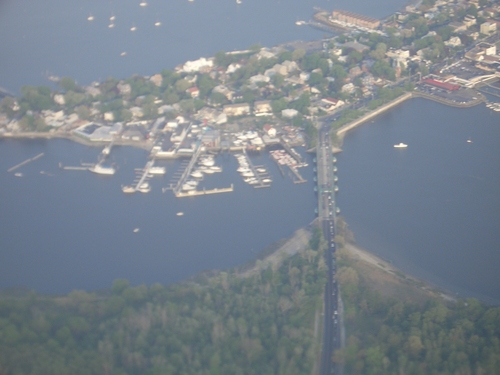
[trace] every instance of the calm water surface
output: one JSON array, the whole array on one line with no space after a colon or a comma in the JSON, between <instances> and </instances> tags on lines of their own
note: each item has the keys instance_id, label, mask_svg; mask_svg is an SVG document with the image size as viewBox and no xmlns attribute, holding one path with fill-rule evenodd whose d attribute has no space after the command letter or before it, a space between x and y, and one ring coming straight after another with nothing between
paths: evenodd
<instances>
[{"instance_id":1,"label":"calm water surface","mask_svg":"<svg viewBox=\"0 0 500 375\"><path fill-rule=\"evenodd\" d=\"M163 162L168 171L165 177L156 177L151 180L152 190L149 194L126 195L121 192L121 185L131 184L135 176L134 168L142 168L148 159L144 151L126 147L115 147L110 158L119 168L115 176L99 176L86 171L59 170L58 163L73 165L97 160L100 149L87 147L64 140L46 141L0 141L0 258L0 287L23 286L50 293L64 293L76 289L95 289L108 287L115 278L126 277L132 284L161 282L168 283L179 281L206 269L223 269L244 263L273 242L291 235L296 229L308 225L314 218L315 197L313 193L312 168L305 169L303 175L310 182L294 186L290 178L283 178L274 163L264 154L253 158L255 165L265 165L273 176L272 188L266 189L255 189L244 183L236 170L238 164L234 156L224 155L217 158L217 164L223 166L223 173L209 175L204 182L206 188L227 187L234 183L235 192L216 195L178 199L170 192L163 194L161 188L167 186L178 166L177 162ZM34 156L45 151L44 157L17 170L23 173L23 178L5 171L21 161ZM175 216L182 210L184 217ZM134 228L141 228L137 234L133 232Z\"/></svg>"},{"instance_id":2,"label":"calm water surface","mask_svg":"<svg viewBox=\"0 0 500 375\"><path fill-rule=\"evenodd\" d=\"M384 258L391 260L401 269L465 296L474 296L500 304L500 193L500 115L482 105L471 109L454 109L421 99L414 99L379 117L372 123L363 125L346 136L342 153L338 155L340 192L338 201L344 215L360 245ZM408 149L394 149L393 145L401 142L408 143Z\"/></svg>"}]
</instances>

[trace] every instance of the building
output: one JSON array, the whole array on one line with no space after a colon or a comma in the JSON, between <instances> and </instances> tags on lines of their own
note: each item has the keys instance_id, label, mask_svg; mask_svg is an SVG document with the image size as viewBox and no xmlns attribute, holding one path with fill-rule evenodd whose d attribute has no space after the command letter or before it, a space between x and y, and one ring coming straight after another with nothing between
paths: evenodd
<instances>
[{"instance_id":1,"label":"building","mask_svg":"<svg viewBox=\"0 0 500 375\"><path fill-rule=\"evenodd\" d=\"M163 78L161 74L156 74L151 77L150 76L150 81L154 84L159 87L162 85Z\"/></svg>"},{"instance_id":2,"label":"building","mask_svg":"<svg viewBox=\"0 0 500 375\"><path fill-rule=\"evenodd\" d=\"M261 101L256 101L254 104L254 112L255 116L265 116L272 115L272 111L271 102L270 100L265 100Z\"/></svg>"},{"instance_id":3,"label":"building","mask_svg":"<svg viewBox=\"0 0 500 375\"><path fill-rule=\"evenodd\" d=\"M460 86L455 84L452 84L444 82L429 78L427 78L423 80L423 82L432 86L445 89L451 91L455 91L459 90Z\"/></svg>"},{"instance_id":4,"label":"building","mask_svg":"<svg viewBox=\"0 0 500 375\"><path fill-rule=\"evenodd\" d=\"M286 109L282 110L282 117L291 119L297 116L298 115L298 111L294 109Z\"/></svg>"},{"instance_id":5,"label":"building","mask_svg":"<svg viewBox=\"0 0 500 375\"><path fill-rule=\"evenodd\" d=\"M199 89L196 87L191 87L186 90L186 92L192 97L190 98L195 98L199 97Z\"/></svg>"},{"instance_id":6,"label":"building","mask_svg":"<svg viewBox=\"0 0 500 375\"><path fill-rule=\"evenodd\" d=\"M361 15L349 11L337 10L332 11L332 18L335 20L371 29L377 29L380 25L380 21L376 19L367 16Z\"/></svg>"},{"instance_id":7,"label":"building","mask_svg":"<svg viewBox=\"0 0 500 375\"><path fill-rule=\"evenodd\" d=\"M497 26L497 24L493 22L485 22L480 25L480 33L483 34L488 35L491 33L496 32Z\"/></svg>"},{"instance_id":8,"label":"building","mask_svg":"<svg viewBox=\"0 0 500 375\"><path fill-rule=\"evenodd\" d=\"M264 133L265 131L270 138L275 138L277 133L275 128L268 124L267 124L263 126Z\"/></svg>"},{"instance_id":9,"label":"building","mask_svg":"<svg viewBox=\"0 0 500 375\"><path fill-rule=\"evenodd\" d=\"M242 103L238 104L233 104L225 105L223 108L223 113L224 113L228 116L236 117L237 116L250 115L250 105L246 103Z\"/></svg>"}]
</instances>

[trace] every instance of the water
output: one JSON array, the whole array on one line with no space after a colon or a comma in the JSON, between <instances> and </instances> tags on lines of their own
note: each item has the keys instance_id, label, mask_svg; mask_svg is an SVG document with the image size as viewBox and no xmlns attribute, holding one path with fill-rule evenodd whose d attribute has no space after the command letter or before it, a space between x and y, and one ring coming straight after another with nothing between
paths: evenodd
<instances>
[{"instance_id":1,"label":"water","mask_svg":"<svg viewBox=\"0 0 500 375\"><path fill-rule=\"evenodd\" d=\"M389 260L404 271L464 296L473 296L496 304L500 303L500 237L498 233L500 226L500 138L499 115L481 105L470 109L454 109L421 99L414 99L379 117L372 123L366 124L346 136L342 152L338 157L340 192L338 200L342 212L361 246ZM393 145L401 142L408 144L408 149L394 149Z\"/></svg>"},{"instance_id":2,"label":"water","mask_svg":"<svg viewBox=\"0 0 500 375\"><path fill-rule=\"evenodd\" d=\"M99 176L86 171L59 170L58 163L73 165L97 160L100 149L87 147L64 140L40 141L9 141L0 142L0 246L0 287L23 286L50 293L65 293L75 289L93 290L110 286L115 277L128 278L133 285L178 282L203 270L224 269L239 265L255 257L256 253L277 240L290 236L294 230L307 225L314 219L315 198L313 192L313 168L305 169L303 175L310 182L294 186L290 178L282 178L276 166L266 154L251 158L256 165L265 165L273 177L272 187L267 189L255 189L244 183L236 170L238 164L234 156L224 155L216 158L216 164L223 166L223 172L207 176L204 181L206 188L227 187L234 183L234 192L200 197L176 199L170 191L163 194L161 188L168 185L180 162L163 162L167 169L167 176L151 178L152 191L147 194L122 194L120 185L131 184L134 178L134 168L142 168L148 159L145 151L126 147L114 147L110 158L119 168L115 176ZM9 167L44 151L46 156L15 171L24 173L21 179L6 171ZM185 212L183 217L176 216L176 212ZM133 232L134 228L141 229L137 234Z\"/></svg>"},{"instance_id":3,"label":"water","mask_svg":"<svg viewBox=\"0 0 500 375\"><path fill-rule=\"evenodd\" d=\"M239 5L233 0L196 0L192 3L185 0L150 0L147 7L139 7L140 0L89 0L84 2L76 0L5 0L0 2L0 49L0 86L17 93L22 85L33 85L48 84L47 75L72 76L82 85L111 76L119 78L127 78L133 74L152 75L166 68L171 69L187 60L211 56L221 50L240 50L258 42L267 47L295 40L313 40L321 38L325 33L308 27L299 27L294 24L299 19L310 19L315 5L332 11L334 7L358 12L376 17L388 16L404 4L407 0L388 0L376 2L342 0L333 2L326 0L248 0ZM108 28L111 15L115 16L115 28ZM91 23L86 19L91 13L95 18ZM158 20L163 24L159 27L153 26ZM129 31L132 26L138 29L134 32ZM120 57L121 52L127 52L126 56Z\"/></svg>"}]
</instances>

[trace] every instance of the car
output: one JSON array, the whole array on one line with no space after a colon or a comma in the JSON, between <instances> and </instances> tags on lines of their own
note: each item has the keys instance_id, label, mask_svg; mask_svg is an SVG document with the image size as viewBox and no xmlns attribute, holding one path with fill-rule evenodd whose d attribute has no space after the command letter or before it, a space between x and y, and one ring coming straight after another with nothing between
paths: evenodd
<instances>
[{"instance_id":1,"label":"car","mask_svg":"<svg viewBox=\"0 0 500 375\"><path fill-rule=\"evenodd\" d=\"M333 242L331 245L331 248L334 248L335 246Z\"/></svg>"}]
</instances>

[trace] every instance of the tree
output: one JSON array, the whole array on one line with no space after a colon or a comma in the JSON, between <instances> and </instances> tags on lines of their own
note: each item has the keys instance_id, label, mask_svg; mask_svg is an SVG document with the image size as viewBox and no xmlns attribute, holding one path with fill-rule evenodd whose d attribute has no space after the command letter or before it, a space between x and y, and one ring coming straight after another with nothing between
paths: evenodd
<instances>
[{"instance_id":1,"label":"tree","mask_svg":"<svg viewBox=\"0 0 500 375\"><path fill-rule=\"evenodd\" d=\"M72 78L68 77L63 77L59 80L58 85L65 91L75 91L77 87L76 83L75 82Z\"/></svg>"},{"instance_id":2,"label":"tree","mask_svg":"<svg viewBox=\"0 0 500 375\"><path fill-rule=\"evenodd\" d=\"M207 74L203 74L198 77L197 85L199 90L199 94L200 98L204 98L207 97L211 90L216 86L216 82Z\"/></svg>"},{"instance_id":3,"label":"tree","mask_svg":"<svg viewBox=\"0 0 500 375\"><path fill-rule=\"evenodd\" d=\"M375 50L374 50L370 52L370 56L377 60L381 60L384 58L387 51L387 45L384 43L378 43L376 46Z\"/></svg>"},{"instance_id":4,"label":"tree","mask_svg":"<svg viewBox=\"0 0 500 375\"><path fill-rule=\"evenodd\" d=\"M90 118L90 114L91 114L90 110L87 106L83 105L81 105L77 107L75 111L79 118L83 120L87 120Z\"/></svg>"},{"instance_id":5,"label":"tree","mask_svg":"<svg viewBox=\"0 0 500 375\"><path fill-rule=\"evenodd\" d=\"M282 110L286 109L287 107L287 102L284 98L280 98L280 99L271 101L271 106L274 114L280 114Z\"/></svg>"},{"instance_id":6,"label":"tree","mask_svg":"<svg viewBox=\"0 0 500 375\"><path fill-rule=\"evenodd\" d=\"M294 61L298 61L302 59L305 55L305 53L306 53L304 49L298 48L299 49L295 49L292 53L292 60Z\"/></svg>"},{"instance_id":7,"label":"tree","mask_svg":"<svg viewBox=\"0 0 500 375\"><path fill-rule=\"evenodd\" d=\"M179 79L175 84L175 88L178 94L179 94L183 95L190 86L191 88L191 83L185 79Z\"/></svg>"}]
</instances>

